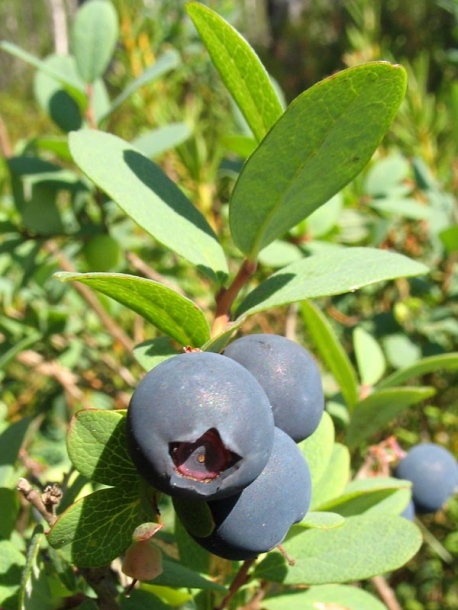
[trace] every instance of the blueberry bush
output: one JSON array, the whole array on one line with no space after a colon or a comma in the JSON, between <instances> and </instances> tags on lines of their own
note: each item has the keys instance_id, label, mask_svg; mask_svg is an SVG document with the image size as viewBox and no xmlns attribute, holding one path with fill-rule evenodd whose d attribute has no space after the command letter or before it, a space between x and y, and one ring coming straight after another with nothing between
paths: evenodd
<instances>
[{"instance_id":1,"label":"blueberry bush","mask_svg":"<svg viewBox=\"0 0 458 610\"><path fill-rule=\"evenodd\" d=\"M400 199L405 203L408 218L425 221L425 209L403 188L410 161L389 155L366 170L405 99L407 71L395 62L372 61L344 69L312 85L287 104L253 48L231 24L203 3L189 2L185 8L194 43L182 56L170 45L116 96L106 85L120 33L118 14L109 0L90 0L78 10L71 28L71 53L39 59L11 42L0 42L0 49L34 66L36 99L60 133L32 139L5 153L5 180L10 188L1 220L5 254L3 297L7 306L23 300L23 319L0 319L6 347L0 358L6 406L20 385L30 384L13 404L35 407L3 410L0 432L0 492L6 518L0 525L0 604L2 608L158 609L207 610L334 606L380 610L389 602L387 579L414 558L424 541L446 561L451 554L413 513L436 513L452 498L458 483L456 457L436 444L423 443L406 452L387 430L412 407L420 406L437 393L436 385L409 382L458 368L458 354L451 350L388 362L373 329L356 324L350 339L337 333L320 304L357 294L363 311L366 297L398 283L410 297L396 304L396 320L415 328L415 299L406 287L422 285L439 251L456 252L450 201L417 160L417 186L442 212L442 224L431 224L429 266L409 255L413 228L392 229ZM145 86L154 87L158 100L186 76L198 40L212 61L209 82L228 91L213 95L234 118L222 123L227 132L214 150L206 148L198 125L173 120L127 139L116 133L118 112L129 102L148 106L138 97ZM273 311L289 311L302 322L304 340L300 340L265 321ZM339 223L345 189L360 189L368 210L365 220L347 208L347 228ZM221 191L201 178L211 174L223 151L224 160L218 167ZM431 473L425 488L425 472L444 466L443 479ZM186 100L193 85L192 74L180 92ZM63 392L48 391L46 380L57 381ZM428 339L434 331L420 325L417 332ZM444 347L454 331L443 327ZM202 102L192 97L192 118ZM414 343L400 343L402 355ZM423 234L414 243L427 243Z\"/></svg>"}]
</instances>

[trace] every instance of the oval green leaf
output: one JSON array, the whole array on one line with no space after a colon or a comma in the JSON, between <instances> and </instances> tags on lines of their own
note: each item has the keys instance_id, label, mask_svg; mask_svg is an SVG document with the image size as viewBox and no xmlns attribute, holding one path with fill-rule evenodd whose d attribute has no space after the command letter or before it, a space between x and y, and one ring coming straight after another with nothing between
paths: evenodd
<instances>
[{"instance_id":1,"label":"oval green leaf","mask_svg":"<svg viewBox=\"0 0 458 610\"><path fill-rule=\"evenodd\" d=\"M359 403L353 412L347 432L347 443L350 447L354 447L363 441L368 439L373 434L386 428L390 421L399 415L408 407L423 401L435 394L435 389L431 387L396 387L378 390Z\"/></svg>"},{"instance_id":2,"label":"oval green leaf","mask_svg":"<svg viewBox=\"0 0 458 610\"><path fill-rule=\"evenodd\" d=\"M420 532L414 524L401 517L380 515L363 515L348 518L341 527L327 530L307 530L287 541L283 545L289 556L295 559L295 565L288 570L284 583L294 585L305 585L339 583L365 579L397 569L413 557L423 543Z\"/></svg>"},{"instance_id":3,"label":"oval green leaf","mask_svg":"<svg viewBox=\"0 0 458 610\"><path fill-rule=\"evenodd\" d=\"M335 332L330 323L325 316L313 302L309 301L304 301L301 305L301 310L302 317L307 327L307 331L319 352L320 356L334 377L348 406L351 411L358 400L358 381L353 367Z\"/></svg>"},{"instance_id":4,"label":"oval green leaf","mask_svg":"<svg viewBox=\"0 0 458 610\"><path fill-rule=\"evenodd\" d=\"M298 444L298 446L305 457L309 466L312 480L312 489L325 471L327 467L332 455L335 433L333 422L329 414L325 411L318 427L312 435Z\"/></svg>"},{"instance_id":5,"label":"oval green leaf","mask_svg":"<svg viewBox=\"0 0 458 610\"><path fill-rule=\"evenodd\" d=\"M81 110L77 102L63 87L59 82L41 70L36 72L34 80L34 89L35 97L39 105L58 126L61 129L66 132L80 128L83 121ZM56 55L52 55L43 60L43 63L53 69L71 74L73 78L78 79L74 58L70 56Z\"/></svg>"},{"instance_id":6,"label":"oval green leaf","mask_svg":"<svg viewBox=\"0 0 458 610\"><path fill-rule=\"evenodd\" d=\"M390 125L405 94L406 74L402 67L384 62L375 62L345 70L316 84L293 101L245 164L232 193L230 204L230 226L234 241L240 250L254 260L260 250L294 226L331 198L358 174L370 159Z\"/></svg>"},{"instance_id":7,"label":"oval green leaf","mask_svg":"<svg viewBox=\"0 0 458 610\"><path fill-rule=\"evenodd\" d=\"M105 72L112 57L118 37L119 31L117 14L111 2L106 0L92 0L83 5L76 14L71 33L71 47L72 53L75 58L79 74L86 83L92 83Z\"/></svg>"},{"instance_id":8,"label":"oval green leaf","mask_svg":"<svg viewBox=\"0 0 458 610\"><path fill-rule=\"evenodd\" d=\"M69 428L67 438L67 447L70 459L77 470L88 479L110 486L135 486L138 478L138 474L128 454L125 430L126 411L118 410L114 411L89 409L80 411L72 418Z\"/></svg>"},{"instance_id":9,"label":"oval green leaf","mask_svg":"<svg viewBox=\"0 0 458 610\"><path fill-rule=\"evenodd\" d=\"M385 357L381 348L377 341L366 331L362 328L358 327L353 331L353 341L356 359L361 381L364 385L372 386L379 381L385 371L386 365Z\"/></svg>"},{"instance_id":10,"label":"oval green leaf","mask_svg":"<svg viewBox=\"0 0 458 610\"><path fill-rule=\"evenodd\" d=\"M127 485L123 487L107 488L97 491L79 500L62 513L48 534L48 541L51 546L60 551L64 558L78 567L99 567L108 565L131 545L133 530L144 522L151 520L151 515L146 514L137 489Z\"/></svg>"},{"instance_id":11,"label":"oval green leaf","mask_svg":"<svg viewBox=\"0 0 458 610\"><path fill-rule=\"evenodd\" d=\"M169 337L160 337L155 339L149 340L135 346L133 352L135 358L145 371L150 371L161 362L181 353L182 353Z\"/></svg>"},{"instance_id":12,"label":"oval green leaf","mask_svg":"<svg viewBox=\"0 0 458 610\"><path fill-rule=\"evenodd\" d=\"M373 477L364 479L356 479L347 484L342 494L321 506L322 510L335 512L345 517L349 517L361 514L372 509L380 503L382 503L388 498L395 494L401 489L410 489L411 485L408 481L387 477Z\"/></svg>"},{"instance_id":13,"label":"oval green leaf","mask_svg":"<svg viewBox=\"0 0 458 610\"><path fill-rule=\"evenodd\" d=\"M350 475L350 453L346 446L339 443L334 443L332 455L326 469L321 477L318 481L312 488L312 496L311 509L314 510L323 506L329 501L341 494L347 485Z\"/></svg>"},{"instance_id":14,"label":"oval green leaf","mask_svg":"<svg viewBox=\"0 0 458 610\"><path fill-rule=\"evenodd\" d=\"M24 568L26 561L25 555L17 549L17 543L13 543L6 539L0 541L0 605L10 608L18 608L18 600L15 599L19 589Z\"/></svg>"},{"instance_id":15,"label":"oval green leaf","mask_svg":"<svg viewBox=\"0 0 458 610\"><path fill-rule=\"evenodd\" d=\"M327 512L309 512L301 522L292 528L319 529L330 529L342 526L346 519L337 513Z\"/></svg>"},{"instance_id":16,"label":"oval green leaf","mask_svg":"<svg viewBox=\"0 0 458 610\"><path fill-rule=\"evenodd\" d=\"M414 276L427 273L428 268L424 265L395 252L371 248L354 247L335 251L330 251L304 259L281 269L264 281L245 298L237 309L236 316L251 314L307 299L352 292L363 286L400 277Z\"/></svg>"},{"instance_id":17,"label":"oval green leaf","mask_svg":"<svg viewBox=\"0 0 458 610\"><path fill-rule=\"evenodd\" d=\"M185 7L222 78L257 140L261 140L273 124L283 113L282 106L269 77L262 63L248 42L229 24L212 10L200 3L192 2Z\"/></svg>"},{"instance_id":18,"label":"oval green leaf","mask_svg":"<svg viewBox=\"0 0 458 610\"><path fill-rule=\"evenodd\" d=\"M202 311L190 300L168 287L149 279L118 273L103 273L99 272L82 274L63 272L57 272L54 277L62 281L79 281L106 295L139 314L156 327L183 346L199 347L210 339L210 332L209 325Z\"/></svg>"},{"instance_id":19,"label":"oval green leaf","mask_svg":"<svg viewBox=\"0 0 458 610\"><path fill-rule=\"evenodd\" d=\"M371 594L355 586L343 585L320 585L311 587L309 590L286 595L280 595L270 599L263 600L263 606L268 610L291 610L292 607L296 607L302 610L317 610L321 608L325 610L387 610L387 607Z\"/></svg>"},{"instance_id":20,"label":"oval green leaf","mask_svg":"<svg viewBox=\"0 0 458 610\"><path fill-rule=\"evenodd\" d=\"M70 150L76 163L87 176L104 191L143 229L164 245L195 265L213 279L224 279L227 275L227 265L222 248L216 236L204 217L160 168L128 143L113 135L93 130L83 130L69 135Z\"/></svg>"}]
</instances>

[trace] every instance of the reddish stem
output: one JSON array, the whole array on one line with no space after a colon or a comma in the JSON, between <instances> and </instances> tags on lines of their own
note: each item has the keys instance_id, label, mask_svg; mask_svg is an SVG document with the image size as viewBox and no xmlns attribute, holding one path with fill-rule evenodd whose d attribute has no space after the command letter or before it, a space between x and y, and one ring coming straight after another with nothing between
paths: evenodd
<instances>
[{"instance_id":1,"label":"reddish stem","mask_svg":"<svg viewBox=\"0 0 458 610\"><path fill-rule=\"evenodd\" d=\"M231 584L228 593L221 603L215 610L223 610L228 607L229 604L233 598L242 586L247 582L248 578L248 572L249 570L256 560L254 559L244 561Z\"/></svg>"},{"instance_id":2,"label":"reddish stem","mask_svg":"<svg viewBox=\"0 0 458 610\"><path fill-rule=\"evenodd\" d=\"M230 310L241 289L245 286L256 270L256 262L245 259L229 287L220 292L216 299L216 311L211 333L212 338L217 336L226 330L230 319Z\"/></svg>"}]
</instances>

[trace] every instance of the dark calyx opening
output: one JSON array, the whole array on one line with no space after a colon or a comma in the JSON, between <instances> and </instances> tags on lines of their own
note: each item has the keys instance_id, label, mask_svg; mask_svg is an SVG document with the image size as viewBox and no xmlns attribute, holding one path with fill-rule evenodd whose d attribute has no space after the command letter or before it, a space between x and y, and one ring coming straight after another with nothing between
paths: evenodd
<instances>
[{"instance_id":1,"label":"dark calyx opening","mask_svg":"<svg viewBox=\"0 0 458 610\"><path fill-rule=\"evenodd\" d=\"M241 457L227 449L223 443L217 430L213 428L208 430L194 442L177 442L169 443L169 453L174 463L177 473L184 477L203 482L208 482L213 480L218 477L221 473L231 467L241 459Z\"/></svg>"}]
</instances>

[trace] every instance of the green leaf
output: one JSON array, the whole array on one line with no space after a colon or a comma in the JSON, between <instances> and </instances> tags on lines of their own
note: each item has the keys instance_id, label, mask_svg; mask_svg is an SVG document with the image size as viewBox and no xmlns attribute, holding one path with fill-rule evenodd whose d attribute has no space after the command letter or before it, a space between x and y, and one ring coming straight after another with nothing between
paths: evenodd
<instances>
[{"instance_id":1,"label":"green leaf","mask_svg":"<svg viewBox=\"0 0 458 610\"><path fill-rule=\"evenodd\" d=\"M195 500L191 500L180 498L173 498L173 506L178 516L188 532L193 535L199 537L206 537L210 535L214 529L215 525L210 508L206 502Z\"/></svg>"},{"instance_id":2,"label":"green leaf","mask_svg":"<svg viewBox=\"0 0 458 610\"><path fill-rule=\"evenodd\" d=\"M2 508L2 518L0 522L0 539L9 539L15 528L18 516L19 508L19 500L17 491L15 490L4 487L0 487L0 505Z\"/></svg>"},{"instance_id":3,"label":"green leaf","mask_svg":"<svg viewBox=\"0 0 458 610\"><path fill-rule=\"evenodd\" d=\"M132 145L138 149L146 156L150 158L158 156L164 152L177 146L190 137L191 131L187 124L178 122L169 124L142 134L132 141Z\"/></svg>"},{"instance_id":4,"label":"green leaf","mask_svg":"<svg viewBox=\"0 0 458 610\"><path fill-rule=\"evenodd\" d=\"M342 494L321 506L320 509L327 511L332 511L346 518L364 513L394 494L400 489L410 489L411 485L409 482L398 479L387 477L372 477L374 478L357 479L348 483Z\"/></svg>"},{"instance_id":5,"label":"green leaf","mask_svg":"<svg viewBox=\"0 0 458 610\"><path fill-rule=\"evenodd\" d=\"M404 184L410 173L410 165L407 159L399 153L394 153L382 158L372 165L366 176L364 183L364 192L373 197L385 197L393 194L393 192L399 192L399 188L404 188ZM409 185L407 190L412 190Z\"/></svg>"},{"instance_id":6,"label":"green leaf","mask_svg":"<svg viewBox=\"0 0 458 610\"><path fill-rule=\"evenodd\" d=\"M76 61L79 74L86 83L91 84L104 73L113 55L119 33L117 14L111 2L107 0L92 0L83 5L76 13L71 32L71 49Z\"/></svg>"},{"instance_id":7,"label":"green leaf","mask_svg":"<svg viewBox=\"0 0 458 610\"><path fill-rule=\"evenodd\" d=\"M383 62L375 62L344 70L318 83L303 93L292 102L245 164L233 190L230 202L230 226L235 245L252 260L255 260L260 250L300 222L332 197L357 175L368 162L388 129L404 96L406 84L406 73L402 67Z\"/></svg>"},{"instance_id":8,"label":"green leaf","mask_svg":"<svg viewBox=\"0 0 458 610\"><path fill-rule=\"evenodd\" d=\"M227 266L223 251L213 231L203 216L161 169L126 142L113 135L93 130L84 130L71 133L69 139L71 152L76 163L82 171L113 199L136 223L161 243L195 265L214 279L215 275L221 279L227 276Z\"/></svg>"},{"instance_id":9,"label":"green leaf","mask_svg":"<svg viewBox=\"0 0 458 610\"><path fill-rule=\"evenodd\" d=\"M159 57L153 65L149 67L137 78L128 85L121 94L120 94L115 98L106 112L100 119L101 121L106 119L111 114L135 92L144 85L152 82L179 65L180 61L180 57L177 51L173 49L170 49Z\"/></svg>"},{"instance_id":10,"label":"green leaf","mask_svg":"<svg viewBox=\"0 0 458 610\"><path fill-rule=\"evenodd\" d=\"M273 582L282 583L287 573L288 569L285 557L279 553L272 552L267 554L261 562L255 565L252 576L255 578L266 581ZM264 605L264 599L263 601L263 607Z\"/></svg>"},{"instance_id":11,"label":"green leaf","mask_svg":"<svg viewBox=\"0 0 458 610\"><path fill-rule=\"evenodd\" d=\"M399 216L405 218L416 220L430 220L432 216L433 212L431 208L423 204L412 198L398 197L391 197L387 198L371 200L368 203L369 206L383 214L390 216Z\"/></svg>"},{"instance_id":12,"label":"green leaf","mask_svg":"<svg viewBox=\"0 0 458 610\"><path fill-rule=\"evenodd\" d=\"M330 512L322 512L309 512L301 522L293 526L292 530L310 529L330 529L343 526L345 518L339 514Z\"/></svg>"},{"instance_id":13,"label":"green leaf","mask_svg":"<svg viewBox=\"0 0 458 610\"><path fill-rule=\"evenodd\" d=\"M49 544L60 551L65 559L78 567L98 567L107 565L129 547L132 541L132 535L135 528L151 518L144 510L137 488L128 484L123 488L118 487L101 489L79 500L68 508L58 519L48 534L48 540Z\"/></svg>"},{"instance_id":14,"label":"green leaf","mask_svg":"<svg viewBox=\"0 0 458 610\"><path fill-rule=\"evenodd\" d=\"M201 546L195 542L185 528L181 521L175 513L175 518L174 539L177 546L180 560L183 565L199 572L204 573L209 573L211 555Z\"/></svg>"},{"instance_id":15,"label":"green leaf","mask_svg":"<svg viewBox=\"0 0 458 610\"><path fill-rule=\"evenodd\" d=\"M317 610L321 608L324 610L336 608L334 610L387 610L386 606L368 592L356 586L342 585L320 585L314 586L305 591L295 592L281 595L263 600L263 606L268 610L291 610L292 607L296 607L302 610Z\"/></svg>"},{"instance_id":16,"label":"green leaf","mask_svg":"<svg viewBox=\"0 0 458 610\"><path fill-rule=\"evenodd\" d=\"M106 485L135 486L138 476L128 453L125 432L126 411L116 410L116 411L89 409L80 411L72 418L69 428L67 438L67 446L70 459L77 470L89 479Z\"/></svg>"},{"instance_id":17,"label":"green leaf","mask_svg":"<svg viewBox=\"0 0 458 610\"><path fill-rule=\"evenodd\" d=\"M317 483L312 488L312 496L311 509L314 510L323 506L328 502L342 493L348 482L350 475L350 453L346 446L339 443L334 443L331 458L324 473Z\"/></svg>"},{"instance_id":18,"label":"green leaf","mask_svg":"<svg viewBox=\"0 0 458 610\"><path fill-rule=\"evenodd\" d=\"M212 10L200 3L192 2L186 5L186 9L207 49L214 64L218 70L222 79L238 106L257 140L260 141L283 112L280 100L262 63L252 48L242 36L229 24Z\"/></svg>"},{"instance_id":19,"label":"green leaf","mask_svg":"<svg viewBox=\"0 0 458 610\"><path fill-rule=\"evenodd\" d=\"M407 367L393 373L380 382L377 387L378 389L392 387L403 383L415 377L416 377L442 370L458 370L458 352L436 355L422 359Z\"/></svg>"},{"instance_id":20,"label":"green leaf","mask_svg":"<svg viewBox=\"0 0 458 610\"><path fill-rule=\"evenodd\" d=\"M26 560L23 554L18 551L15 545L8 540L0 540L0 604L6 608L18 608L18 601L15 600L21 581L21 577Z\"/></svg>"},{"instance_id":21,"label":"green leaf","mask_svg":"<svg viewBox=\"0 0 458 610\"><path fill-rule=\"evenodd\" d=\"M234 153L243 159L245 159L250 156L255 149L257 145L256 140L251 136L247 135L233 134L222 136L221 140L221 144L229 151Z\"/></svg>"},{"instance_id":22,"label":"green leaf","mask_svg":"<svg viewBox=\"0 0 458 610\"><path fill-rule=\"evenodd\" d=\"M83 274L63 272L58 272L53 276L62 281L79 281L101 292L139 314L156 327L183 346L199 347L210 339L210 332L209 325L202 311L190 300L170 288L150 279L118 273L87 273Z\"/></svg>"},{"instance_id":23,"label":"green leaf","mask_svg":"<svg viewBox=\"0 0 458 610\"><path fill-rule=\"evenodd\" d=\"M331 458L333 448L335 432L333 422L329 414L325 411L318 427L312 435L297 445L305 457L309 466L312 480L312 489L325 471Z\"/></svg>"},{"instance_id":24,"label":"green leaf","mask_svg":"<svg viewBox=\"0 0 458 610\"><path fill-rule=\"evenodd\" d=\"M304 301L301 305L301 311L302 317L307 327L307 331L319 352L320 356L334 377L348 406L349 410L352 410L358 400L358 381L353 367L348 357L330 323L325 316L316 305L309 301Z\"/></svg>"},{"instance_id":25,"label":"green leaf","mask_svg":"<svg viewBox=\"0 0 458 610\"><path fill-rule=\"evenodd\" d=\"M217 582L206 579L196 572L176 562L165 559L163 559L163 573L154 579L154 584L160 586L165 586L179 588L188 588L223 592L227 589Z\"/></svg>"},{"instance_id":26,"label":"green leaf","mask_svg":"<svg viewBox=\"0 0 458 610\"><path fill-rule=\"evenodd\" d=\"M45 535L41 526L37 526L28 547L27 559L22 578L19 596L19 606L20 610L50 610L56 608L56 600L52 598L47 575L40 553L41 547L45 542Z\"/></svg>"},{"instance_id":27,"label":"green leaf","mask_svg":"<svg viewBox=\"0 0 458 610\"><path fill-rule=\"evenodd\" d=\"M356 359L361 380L364 385L372 386L379 381L385 371L386 365L385 357L381 348L375 339L366 331L362 328L355 328L353 335L353 341Z\"/></svg>"},{"instance_id":28,"label":"green leaf","mask_svg":"<svg viewBox=\"0 0 458 610\"><path fill-rule=\"evenodd\" d=\"M443 244L446 251L449 255L458 251L458 224L456 224L440 232L439 237Z\"/></svg>"},{"instance_id":29,"label":"green leaf","mask_svg":"<svg viewBox=\"0 0 458 610\"><path fill-rule=\"evenodd\" d=\"M51 77L42 70L36 72L34 79L34 89L35 97L39 105L48 115L63 131L67 132L81 128L83 120L81 110L77 102L63 87L56 79ZM74 57L69 56L57 55L52 55L43 60L44 65L48 66L53 69L71 74L73 78L78 79Z\"/></svg>"},{"instance_id":30,"label":"green leaf","mask_svg":"<svg viewBox=\"0 0 458 610\"><path fill-rule=\"evenodd\" d=\"M347 443L350 447L354 447L363 441L368 439L373 434L385 429L388 423L393 419L398 416L408 407L423 401L435 394L435 389L431 387L394 387L392 388L377 390L358 404L353 413L347 431Z\"/></svg>"},{"instance_id":31,"label":"green leaf","mask_svg":"<svg viewBox=\"0 0 458 610\"><path fill-rule=\"evenodd\" d=\"M0 434L0 486L8 486L13 473L15 464L18 458L19 451L31 424L32 420L27 417L11 424Z\"/></svg>"},{"instance_id":32,"label":"green leaf","mask_svg":"<svg viewBox=\"0 0 458 610\"><path fill-rule=\"evenodd\" d=\"M284 582L291 585L308 585L346 582L365 579L397 569L406 563L420 548L422 541L421 534L416 526L402 517L381 515L363 515L348 518L341 527L327 530L307 530L287 541L283 545L289 556L295 559L295 566L289 569Z\"/></svg>"},{"instance_id":33,"label":"green leaf","mask_svg":"<svg viewBox=\"0 0 458 610\"><path fill-rule=\"evenodd\" d=\"M386 514L400 515L408 505L412 496L411 487L398 490L367 509L365 513L388 515Z\"/></svg>"},{"instance_id":34,"label":"green leaf","mask_svg":"<svg viewBox=\"0 0 458 610\"><path fill-rule=\"evenodd\" d=\"M149 340L135 346L133 352L135 358L145 371L150 371L161 362L181 353L181 352L169 337L160 337L155 339Z\"/></svg>"},{"instance_id":35,"label":"green leaf","mask_svg":"<svg viewBox=\"0 0 458 610\"><path fill-rule=\"evenodd\" d=\"M353 247L328 252L310 257L279 270L263 282L244 299L237 309L236 316L251 314L307 299L352 292L363 286L400 277L412 276L424 274L428 271L427 267L400 254L372 248Z\"/></svg>"},{"instance_id":36,"label":"green leaf","mask_svg":"<svg viewBox=\"0 0 458 610\"><path fill-rule=\"evenodd\" d=\"M279 239L268 245L260 254L258 260L262 265L278 269L303 259L304 255L301 249L295 244Z\"/></svg>"},{"instance_id":37,"label":"green leaf","mask_svg":"<svg viewBox=\"0 0 458 610\"><path fill-rule=\"evenodd\" d=\"M78 103L81 109L87 105L87 99L83 84L79 78L75 78L74 76L52 66L47 65L46 62L41 60L14 44L7 41L0 41L0 49L1 49L37 68L61 84L64 88Z\"/></svg>"},{"instance_id":38,"label":"green leaf","mask_svg":"<svg viewBox=\"0 0 458 610\"><path fill-rule=\"evenodd\" d=\"M338 192L338 193L312 213L307 219L307 233L313 240L327 234L338 222L341 212L343 204L343 196L342 192Z\"/></svg>"}]
</instances>

